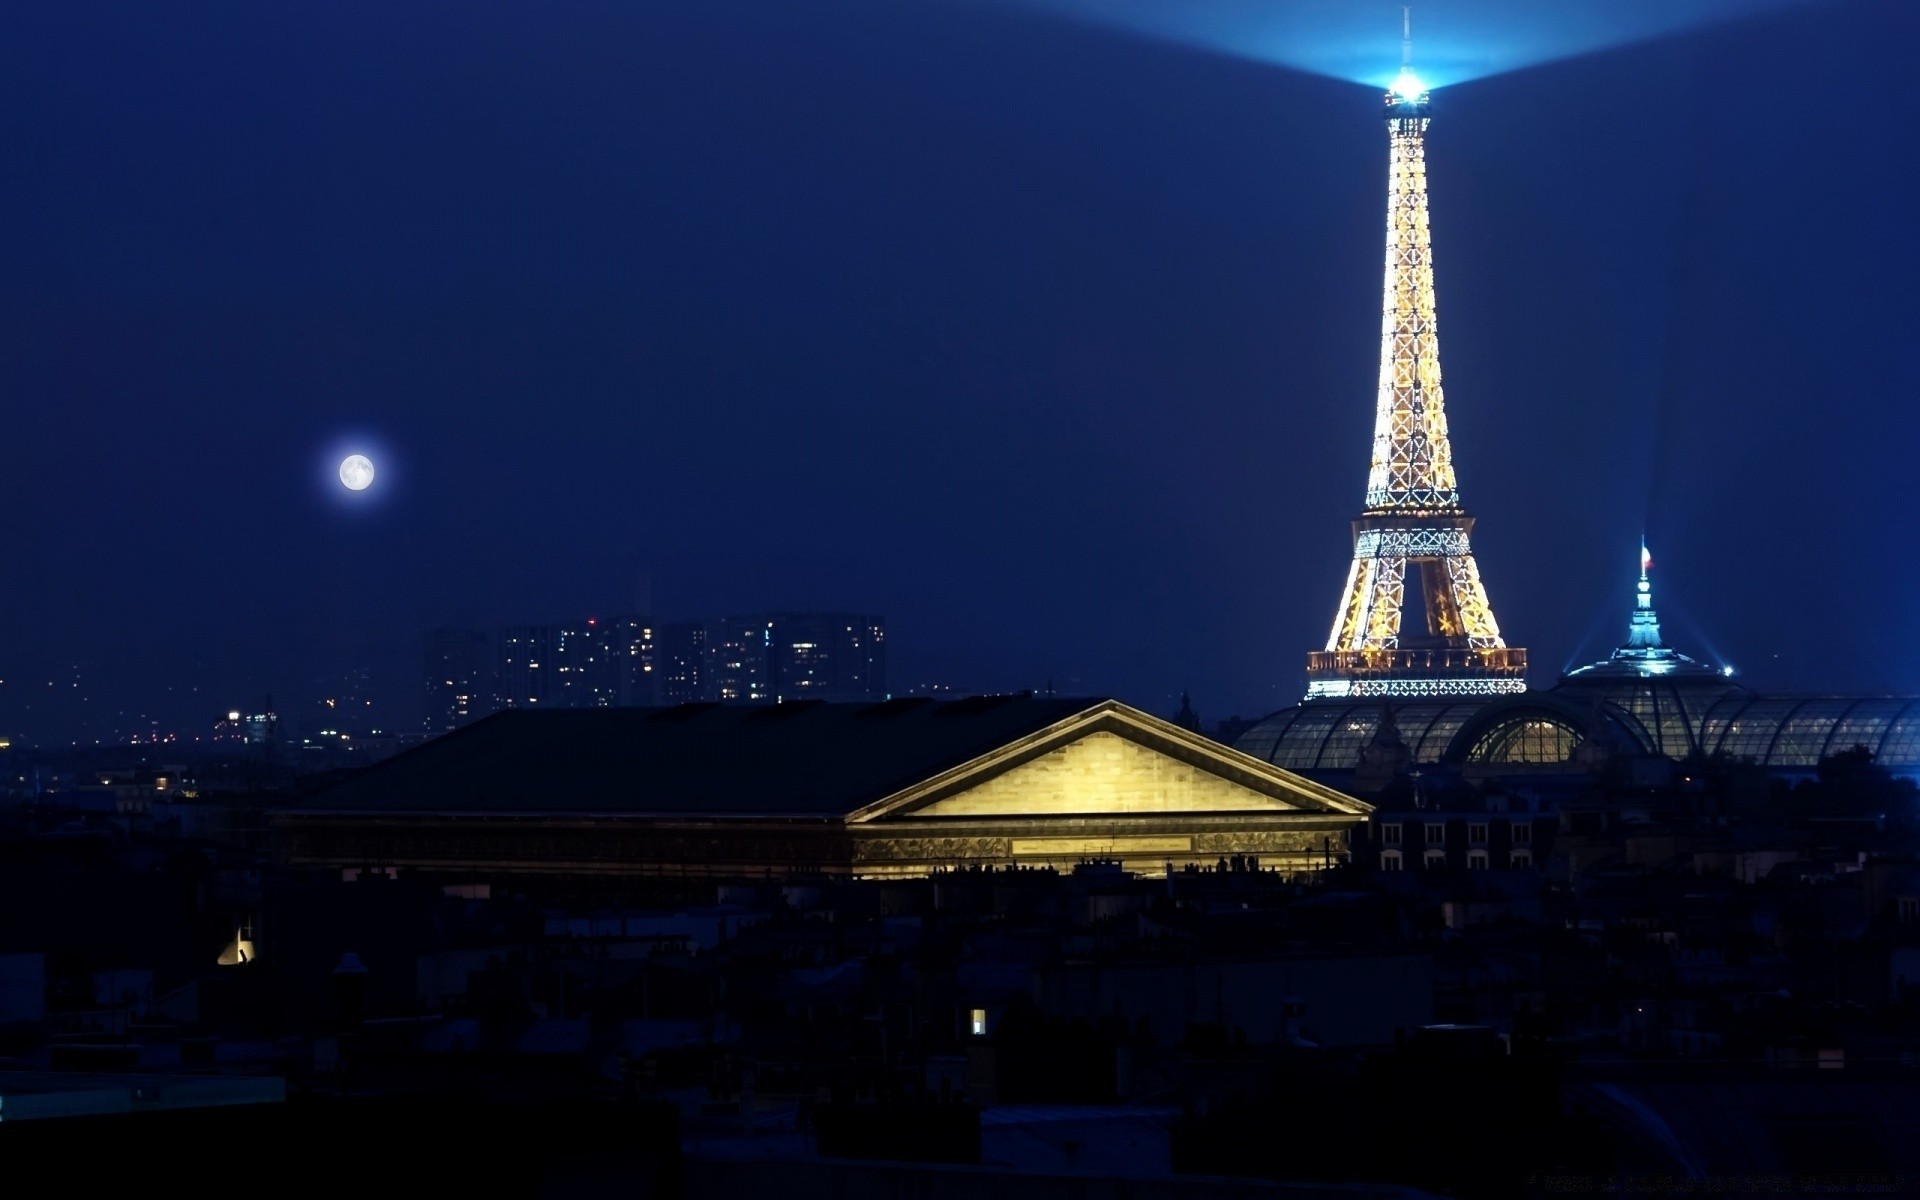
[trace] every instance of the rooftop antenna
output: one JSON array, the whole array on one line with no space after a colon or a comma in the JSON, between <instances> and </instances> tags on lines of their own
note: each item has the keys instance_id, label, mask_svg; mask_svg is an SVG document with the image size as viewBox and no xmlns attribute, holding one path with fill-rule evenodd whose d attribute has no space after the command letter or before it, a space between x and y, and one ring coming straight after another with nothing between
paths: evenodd
<instances>
[{"instance_id":1,"label":"rooftop antenna","mask_svg":"<svg viewBox=\"0 0 1920 1200\"><path fill-rule=\"evenodd\" d=\"M1402 70L1410 70L1412 57L1410 24L1411 20L1411 5L1403 5Z\"/></svg>"}]
</instances>

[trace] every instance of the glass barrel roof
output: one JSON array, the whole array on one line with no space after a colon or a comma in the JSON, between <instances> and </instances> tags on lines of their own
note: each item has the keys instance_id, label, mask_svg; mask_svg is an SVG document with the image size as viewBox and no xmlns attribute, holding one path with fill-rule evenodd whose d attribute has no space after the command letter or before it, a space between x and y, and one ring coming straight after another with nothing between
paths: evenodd
<instances>
[{"instance_id":1,"label":"glass barrel roof","mask_svg":"<svg viewBox=\"0 0 1920 1200\"><path fill-rule=\"evenodd\" d=\"M1594 706L1634 734L1649 750L1675 759L1720 754L1774 768L1809 769L1825 757L1859 744L1867 747L1885 768L1920 771L1920 699L1885 697L1762 697L1728 680L1713 678L1622 678L1566 680L1548 693L1556 698ZM1275 712L1245 731L1235 747L1283 768L1310 771L1352 770L1379 730L1384 705L1379 700L1313 701ZM1476 697L1392 702L1391 709L1401 738L1417 763L1440 761L1463 726L1491 700ZM1516 707L1513 721L1537 718Z\"/></svg>"},{"instance_id":2,"label":"glass barrel roof","mask_svg":"<svg viewBox=\"0 0 1920 1200\"><path fill-rule=\"evenodd\" d=\"M1235 748L1281 767L1296 770L1348 770L1357 767L1361 752L1372 742L1380 726L1383 704L1375 700L1317 701L1281 710L1252 725L1235 743ZM1393 702L1393 719L1403 741L1418 762L1437 760L1467 719L1486 702L1479 698Z\"/></svg>"}]
</instances>

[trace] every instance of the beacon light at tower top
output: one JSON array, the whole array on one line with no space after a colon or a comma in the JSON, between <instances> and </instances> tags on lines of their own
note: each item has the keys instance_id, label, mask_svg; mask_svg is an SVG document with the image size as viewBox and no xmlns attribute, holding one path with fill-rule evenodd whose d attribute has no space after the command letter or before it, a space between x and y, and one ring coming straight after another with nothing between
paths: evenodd
<instances>
[{"instance_id":1,"label":"beacon light at tower top","mask_svg":"<svg viewBox=\"0 0 1920 1200\"><path fill-rule=\"evenodd\" d=\"M1418 0L1422 20L1420 77L1428 89L1444 88L1759 17L1768 12L1812 5L1810 0L1452 0L1431 4ZM1124 30L1143 37L1385 90L1391 86L1407 24L1392 28L1390 4L1342 0L1299 0L1282 4L1235 0L1001 0L1002 5L1047 11L1074 21Z\"/></svg>"},{"instance_id":2,"label":"beacon light at tower top","mask_svg":"<svg viewBox=\"0 0 1920 1200\"><path fill-rule=\"evenodd\" d=\"M1396 107L1402 105L1423 107L1429 99L1428 88L1412 69L1411 5L1402 8L1402 49L1400 71L1389 86L1388 102Z\"/></svg>"}]
</instances>

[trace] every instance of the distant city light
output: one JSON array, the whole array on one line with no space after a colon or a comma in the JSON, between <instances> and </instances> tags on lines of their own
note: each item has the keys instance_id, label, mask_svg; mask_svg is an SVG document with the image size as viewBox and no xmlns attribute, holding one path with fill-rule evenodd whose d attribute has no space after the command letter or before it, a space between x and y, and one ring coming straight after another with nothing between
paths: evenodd
<instances>
[{"instance_id":1,"label":"distant city light","mask_svg":"<svg viewBox=\"0 0 1920 1200\"><path fill-rule=\"evenodd\" d=\"M1726 677L1732 677L1735 673L1735 669L1730 665L1724 665L1722 668L1722 674Z\"/></svg>"}]
</instances>

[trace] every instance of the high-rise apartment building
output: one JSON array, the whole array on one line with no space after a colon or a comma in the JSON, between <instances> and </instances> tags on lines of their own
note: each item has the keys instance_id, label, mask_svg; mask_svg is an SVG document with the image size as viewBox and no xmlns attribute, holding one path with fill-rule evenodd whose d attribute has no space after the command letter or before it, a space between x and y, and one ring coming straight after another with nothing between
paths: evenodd
<instances>
[{"instance_id":1,"label":"high-rise apartment building","mask_svg":"<svg viewBox=\"0 0 1920 1200\"><path fill-rule=\"evenodd\" d=\"M553 672L549 680L549 703L556 707L578 708L611 707L621 703L620 661L609 627L590 617L586 621L558 627L554 639Z\"/></svg>"},{"instance_id":2,"label":"high-rise apartment building","mask_svg":"<svg viewBox=\"0 0 1920 1200\"><path fill-rule=\"evenodd\" d=\"M427 634L424 657L425 726L429 733L447 732L493 710L496 666L489 637L483 631L451 627L433 630Z\"/></svg>"},{"instance_id":3,"label":"high-rise apartment building","mask_svg":"<svg viewBox=\"0 0 1920 1200\"><path fill-rule=\"evenodd\" d=\"M674 705L708 700L706 655L707 629L705 622L690 621L666 624L657 629L655 683L653 702L664 705Z\"/></svg>"},{"instance_id":4,"label":"high-rise apartment building","mask_svg":"<svg viewBox=\"0 0 1920 1200\"><path fill-rule=\"evenodd\" d=\"M816 699L841 702L886 700L885 619L876 615L844 613L778 613L766 617L768 674L772 698L781 701Z\"/></svg>"},{"instance_id":5,"label":"high-rise apartment building","mask_svg":"<svg viewBox=\"0 0 1920 1200\"><path fill-rule=\"evenodd\" d=\"M780 613L768 615L738 616L660 626L654 647L655 677L654 702L665 704L696 702L758 702L807 699L843 701L883 700L887 697L884 619L875 615L840 613Z\"/></svg>"},{"instance_id":6,"label":"high-rise apartment building","mask_svg":"<svg viewBox=\"0 0 1920 1200\"><path fill-rule=\"evenodd\" d=\"M766 634L763 619L735 617L701 621L676 622L659 626L653 652L654 682L649 702L667 705L697 702L763 701L771 698L767 688Z\"/></svg>"},{"instance_id":7,"label":"high-rise apartment building","mask_svg":"<svg viewBox=\"0 0 1920 1200\"><path fill-rule=\"evenodd\" d=\"M553 704L557 648L559 631L556 626L528 625L507 627L500 630L496 642L497 654L496 701L499 708L549 707Z\"/></svg>"},{"instance_id":8,"label":"high-rise apartment building","mask_svg":"<svg viewBox=\"0 0 1920 1200\"><path fill-rule=\"evenodd\" d=\"M491 640L478 630L442 629L429 634L426 661L426 705L428 730L443 731L500 708L649 706L704 702L748 703L784 700L878 701L887 697L884 619L875 615L840 613L779 613L659 624L644 616L501 628Z\"/></svg>"},{"instance_id":9,"label":"high-rise apartment building","mask_svg":"<svg viewBox=\"0 0 1920 1200\"><path fill-rule=\"evenodd\" d=\"M626 706L648 706L660 703L658 638L655 625L650 618L643 616L616 617L608 622L608 635L616 663L620 704Z\"/></svg>"},{"instance_id":10,"label":"high-rise apartment building","mask_svg":"<svg viewBox=\"0 0 1920 1200\"><path fill-rule=\"evenodd\" d=\"M764 701L772 698L768 677L768 632L765 619L760 617L727 617L706 622L706 671L704 699L726 702Z\"/></svg>"}]
</instances>

